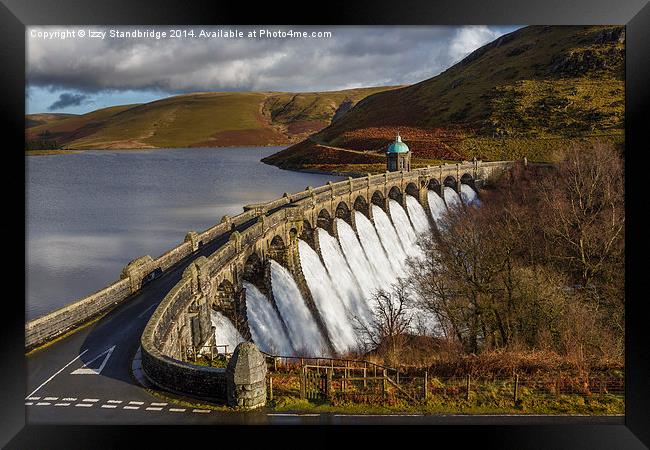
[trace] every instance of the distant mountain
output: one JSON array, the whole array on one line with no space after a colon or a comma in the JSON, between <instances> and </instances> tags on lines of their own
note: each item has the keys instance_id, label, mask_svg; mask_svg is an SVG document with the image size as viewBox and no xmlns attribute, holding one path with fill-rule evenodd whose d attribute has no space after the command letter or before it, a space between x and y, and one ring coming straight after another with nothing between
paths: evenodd
<instances>
[{"instance_id":1,"label":"distant mountain","mask_svg":"<svg viewBox=\"0 0 650 450\"><path fill-rule=\"evenodd\" d=\"M81 149L192 147L201 146L285 145L297 142L331 123L334 117L341 118L358 101L371 94L387 90L394 87L376 87L327 92L303 93L240 93L236 92L198 93L175 96L144 104L125 105L106 108L80 115L48 114L34 114L26 116L26 134L27 148L32 142L41 145L45 142L58 148Z\"/></svg>"},{"instance_id":2,"label":"distant mountain","mask_svg":"<svg viewBox=\"0 0 650 450\"><path fill-rule=\"evenodd\" d=\"M624 112L624 26L529 26L505 35L478 49L440 75L410 86L371 95L356 104L344 117L302 142L263 160L283 168L334 170L348 169L356 164L365 165L364 169L383 170L378 158L398 131L413 152L417 166L440 160L470 159L474 156L487 160L520 158L526 156L532 160L548 160L556 148L571 145L572 141L598 139L623 143ZM365 150L366 158L359 156Z\"/></svg>"}]
</instances>

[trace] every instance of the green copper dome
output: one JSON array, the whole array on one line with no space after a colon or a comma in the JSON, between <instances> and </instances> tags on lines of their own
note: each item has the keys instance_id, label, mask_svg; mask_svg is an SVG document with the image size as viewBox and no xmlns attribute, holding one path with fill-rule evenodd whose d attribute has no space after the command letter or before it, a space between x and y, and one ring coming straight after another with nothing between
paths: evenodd
<instances>
[{"instance_id":1,"label":"green copper dome","mask_svg":"<svg viewBox=\"0 0 650 450\"><path fill-rule=\"evenodd\" d=\"M409 152L409 148L406 144L402 142L401 138L402 137L398 134L394 142L390 144L387 150L387 153L405 153Z\"/></svg>"}]
</instances>

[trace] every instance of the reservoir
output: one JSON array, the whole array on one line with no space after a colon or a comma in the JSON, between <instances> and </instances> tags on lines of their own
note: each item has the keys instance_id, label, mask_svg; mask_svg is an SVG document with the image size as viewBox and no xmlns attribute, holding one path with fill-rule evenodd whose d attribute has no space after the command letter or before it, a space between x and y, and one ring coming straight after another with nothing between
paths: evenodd
<instances>
[{"instance_id":1,"label":"reservoir","mask_svg":"<svg viewBox=\"0 0 650 450\"><path fill-rule=\"evenodd\" d=\"M243 211L242 205L273 200L286 192L293 192L344 179L335 176L287 171L261 163L260 159L279 151L284 147L239 147L141 150L134 151L96 150L68 154L26 157L26 319L31 320L94 292L119 279L122 268L134 258L145 255L156 257L182 242L187 232L193 230L200 232L219 222L223 215L235 215Z\"/></svg>"}]
</instances>

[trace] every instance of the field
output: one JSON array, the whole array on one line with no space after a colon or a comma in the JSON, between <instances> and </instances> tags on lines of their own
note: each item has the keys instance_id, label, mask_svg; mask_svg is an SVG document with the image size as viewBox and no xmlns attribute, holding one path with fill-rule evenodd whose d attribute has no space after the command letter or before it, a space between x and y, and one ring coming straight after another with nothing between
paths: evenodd
<instances>
[{"instance_id":1,"label":"field","mask_svg":"<svg viewBox=\"0 0 650 450\"><path fill-rule=\"evenodd\" d=\"M238 92L196 93L175 96L144 104L115 106L80 115L48 114L35 114L26 117L26 137L28 150L51 149L118 149L194 147L249 146L284 145L297 142L328 125L334 117L341 117L358 101L368 95L391 88L382 87L318 93L242 93Z\"/></svg>"}]
</instances>

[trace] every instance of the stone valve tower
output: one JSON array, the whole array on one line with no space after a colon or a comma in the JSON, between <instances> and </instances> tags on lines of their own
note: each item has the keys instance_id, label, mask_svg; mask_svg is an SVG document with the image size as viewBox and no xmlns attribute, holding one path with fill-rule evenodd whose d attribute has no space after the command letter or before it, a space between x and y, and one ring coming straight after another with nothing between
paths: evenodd
<instances>
[{"instance_id":1,"label":"stone valve tower","mask_svg":"<svg viewBox=\"0 0 650 450\"><path fill-rule=\"evenodd\" d=\"M402 140L398 132L394 142L393 142L388 146L386 154L387 154L387 171L391 172L400 171L410 171L411 169L410 162L411 164L411 153L407 145Z\"/></svg>"}]
</instances>

